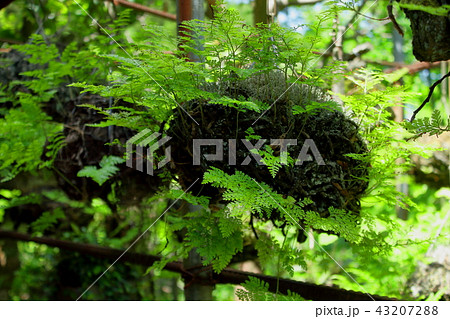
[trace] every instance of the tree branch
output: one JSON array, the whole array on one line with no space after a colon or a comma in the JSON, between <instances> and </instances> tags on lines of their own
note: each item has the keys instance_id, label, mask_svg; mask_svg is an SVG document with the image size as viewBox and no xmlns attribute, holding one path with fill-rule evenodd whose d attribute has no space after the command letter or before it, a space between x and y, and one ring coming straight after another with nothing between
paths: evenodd
<instances>
[{"instance_id":1,"label":"tree branch","mask_svg":"<svg viewBox=\"0 0 450 319\"><path fill-rule=\"evenodd\" d=\"M430 88L429 92L426 98L418 108L414 111L412 116L410 120L410 122L413 122L416 116L421 110L430 100L434 90L436 86L440 84L444 79L450 76L450 72L449 72L440 79L433 84Z\"/></svg>"},{"instance_id":2,"label":"tree branch","mask_svg":"<svg viewBox=\"0 0 450 319\"><path fill-rule=\"evenodd\" d=\"M171 20L176 21L176 16L177 15L166 12L159 10L154 9L144 6L140 4L129 2L125 0L106 0L111 2L115 5L119 5L130 8L140 11L148 13L164 18Z\"/></svg>"},{"instance_id":3,"label":"tree branch","mask_svg":"<svg viewBox=\"0 0 450 319\"><path fill-rule=\"evenodd\" d=\"M370 60L364 60L365 63L376 64L385 66L389 66L390 68L384 70L383 72L386 73L391 73L403 68L407 68L409 73L410 74L414 74L423 70L428 69L439 67L441 62L417 62L408 65L401 62L376 61Z\"/></svg>"},{"instance_id":4,"label":"tree branch","mask_svg":"<svg viewBox=\"0 0 450 319\"><path fill-rule=\"evenodd\" d=\"M278 12L283 10L284 9L289 6L298 6L314 4L320 2L324 1L322 0L278 0L276 5L277 9Z\"/></svg>"},{"instance_id":5,"label":"tree branch","mask_svg":"<svg viewBox=\"0 0 450 319\"><path fill-rule=\"evenodd\" d=\"M353 301L372 300L366 293L351 291L338 288L302 282L271 276L247 272L226 268L220 274L213 273L211 280L217 284L241 284L251 277L255 277L269 284L269 291L287 294L288 290L300 295L307 300L326 301ZM88 244L77 243L73 242L45 237L33 237L27 234L11 231L0 230L0 238L7 238L22 241L35 242L49 246L107 259L115 260L123 254L122 250ZM161 257L138 253L127 252L117 261L150 266L155 262L161 260ZM182 275L189 283L189 280L198 280L197 275L203 271L206 267L201 266L194 269L184 269L182 262L169 262L163 269L182 274ZM382 301L389 301L397 299L382 296L371 295L375 300Z\"/></svg>"},{"instance_id":6,"label":"tree branch","mask_svg":"<svg viewBox=\"0 0 450 319\"><path fill-rule=\"evenodd\" d=\"M387 8L389 20L392 22L394 27L401 36L404 37L404 33L400 26L399 26L393 13L393 0L390 0L388 5Z\"/></svg>"}]
</instances>

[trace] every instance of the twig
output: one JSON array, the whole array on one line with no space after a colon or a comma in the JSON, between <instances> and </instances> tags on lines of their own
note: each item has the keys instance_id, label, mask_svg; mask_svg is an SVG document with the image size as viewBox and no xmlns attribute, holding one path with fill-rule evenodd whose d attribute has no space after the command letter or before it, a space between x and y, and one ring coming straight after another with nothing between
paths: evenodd
<instances>
[{"instance_id":1,"label":"twig","mask_svg":"<svg viewBox=\"0 0 450 319\"><path fill-rule=\"evenodd\" d=\"M419 107L414 111L412 116L410 120L410 122L413 122L416 116L421 110L430 100L433 92L436 86L440 84L444 79L450 76L450 72L449 72L440 79L433 84L430 88L430 90L427 97Z\"/></svg>"},{"instance_id":2,"label":"twig","mask_svg":"<svg viewBox=\"0 0 450 319\"><path fill-rule=\"evenodd\" d=\"M344 30L348 30L351 27L358 16L367 2L369 0L362 0L362 2L358 8L359 9L354 9L354 14L346 24L344 28ZM329 54L326 52L321 54L313 51L314 54L320 54L321 57L324 57L331 56L331 51ZM334 42L332 40L327 46L327 48L332 48L330 47L334 46ZM344 41L344 39L341 40Z\"/></svg>"},{"instance_id":3,"label":"twig","mask_svg":"<svg viewBox=\"0 0 450 319\"><path fill-rule=\"evenodd\" d=\"M390 62L392 63L386 62L366 61L364 62L378 64L389 66L391 66L391 68L386 69L382 72L387 73L391 73L396 71L402 68L407 68L409 73L410 74L414 74L423 70L428 69L439 67L441 62L416 62L412 64L408 65L405 64L400 62Z\"/></svg>"},{"instance_id":4,"label":"twig","mask_svg":"<svg viewBox=\"0 0 450 319\"><path fill-rule=\"evenodd\" d=\"M390 17L389 16L384 18L376 18L360 13L357 14L359 15L366 18L370 20L377 21L383 21L390 20Z\"/></svg>"},{"instance_id":5,"label":"twig","mask_svg":"<svg viewBox=\"0 0 450 319\"><path fill-rule=\"evenodd\" d=\"M280 0L282 1L277 1L277 8L278 12L290 6L299 6L315 4L324 0Z\"/></svg>"},{"instance_id":6,"label":"twig","mask_svg":"<svg viewBox=\"0 0 450 319\"><path fill-rule=\"evenodd\" d=\"M354 10L355 12L353 16L351 18L347 23L345 26L345 30L346 30L353 24L355 20L358 16L367 2L369 0L363 0L358 9Z\"/></svg>"},{"instance_id":7,"label":"twig","mask_svg":"<svg viewBox=\"0 0 450 319\"><path fill-rule=\"evenodd\" d=\"M393 24L394 27L402 37L404 37L404 33L400 26L398 24L396 20L394 15L393 14L393 6L392 4L393 0L390 0L390 1L387 7L388 15L389 19Z\"/></svg>"}]
</instances>

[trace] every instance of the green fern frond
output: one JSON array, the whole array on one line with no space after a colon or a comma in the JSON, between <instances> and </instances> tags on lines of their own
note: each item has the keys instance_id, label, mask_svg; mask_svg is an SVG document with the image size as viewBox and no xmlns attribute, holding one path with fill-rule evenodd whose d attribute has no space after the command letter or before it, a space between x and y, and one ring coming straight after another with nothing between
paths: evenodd
<instances>
[{"instance_id":1,"label":"green fern frond","mask_svg":"<svg viewBox=\"0 0 450 319\"><path fill-rule=\"evenodd\" d=\"M437 136L445 132L450 132L450 115L446 123L443 121L442 116L439 110L434 110L431 117L418 118L413 121L415 122L405 122L404 124L407 129L411 130L414 134L414 138L420 137L425 134L435 135Z\"/></svg>"},{"instance_id":2,"label":"green fern frond","mask_svg":"<svg viewBox=\"0 0 450 319\"><path fill-rule=\"evenodd\" d=\"M93 166L87 166L80 170L77 174L78 177L89 177L91 178L100 185L101 185L107 180L113 176L119 169L116 165L125 162L125 159L115 156L104 156L99 164L100 168Z\"/></svg>"},{"instance_id":3,"label":"green fern frond","mask_svg":"<svg viewBox=\"0 0 450 319\"><path fill-rule=\"evenodd\" d=\"M204 265L212 265L214 271L218 273L224 269L229 263L234 255L238 252L242 251L243 247L243 243L242 232L240 228L235 230L231 233L225 232L228 236L224 237L221 229L217 222L217 218L212 214L205 210L198 211L196 217L191 216L189 220L186 221L186 226L187 234L186 238L188 246L192 249L195 249L202 256Z\"/></svg>"},{"instance_id":4,"label":"green fern frond","mask_svg":"<svg viewBox=\"0 0 450 319\"><path fill-rule=\"evenodd\" d=\"M245 289L238 289L236 293L237 297L242 301L302 301L306 300L299 295L295 293L288 291L287 295L280 294L276 294L269 291L269 284L257 278L253 277L249 277L249 279L245 282L240 285Z\"/></svg>"},{"instance_id":5,"label":"green fern frond","mask_svg":"<svg viewBox=\"0 0 450 319\"><path fill-rule=\"evenodd\" d=\"M59 219L64 219L65 215L62 209L63 208L57 208L50 212L44 212L37 220L30 224L33 230L33 232L38 233L42 233L46 230L52 227L57 223Z\"/></svg>"}]
</instances>

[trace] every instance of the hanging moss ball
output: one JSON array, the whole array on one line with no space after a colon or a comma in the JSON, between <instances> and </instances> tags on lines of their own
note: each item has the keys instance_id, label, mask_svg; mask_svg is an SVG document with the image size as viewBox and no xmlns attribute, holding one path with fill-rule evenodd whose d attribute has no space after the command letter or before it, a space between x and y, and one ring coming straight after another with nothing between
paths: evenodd
<instances>
[{"instance_id":1,"label":"hanging moss ball","mask_svg":"<svg viewBox=\"0 0 450 319\"><path fill-rule=\"evenodd\" d=\"M266 111L257 111L227 104L214 103L206 99L197 99L184 103L183 107L198 125L184 112L178 112L171 123L167 135L171 136L172 168L184 188L190 186L197 178L201 179L206 170L212 166L232 175L237 170L245 173L259 182L264 182L281 194L297 199L310 198L314 203L306 208L317 211L323 217L329 216L329 207L342 208L359 215L360 207L359 199L367 188L367 164L345 155L351 153L364 154L368 149L358 133L358 126L342 112L336 109L320 108L307 112L307 107L311 105L329 105L333 104L329 95L317 88L305 85L287 83L284 73L274 71L255 75L243 80L236 78L225 82L206 85L206 90L240 101L251 101L261 105L265 105ZM292 158L297 159L306 145L307 155L300 164L282 166L274 178L270 173L267 166L259 165L241 139L246 139L249 127L269 145L272 139L296 140L298 145L290 145L287 150ZM223 160L212 160L208 154L216 154L216 146L204 146L201 150L201 155L197 165L193 165L194 154L193 139L216 139L223 143ZM192 189L195 195L203 195L215 198L220 197L220 191L210 186L197 183ZM279 145L272 145L273 155L279 155L281 150ZM235 159L229 155L235 146ZM246 165L245 160L249 154L251 161ZM315 154L311 141L320 155ZM279 215L275 212L271 217L277 219ZM254 146L258 140L250 140Z\"/></svg>"}]
</instances>

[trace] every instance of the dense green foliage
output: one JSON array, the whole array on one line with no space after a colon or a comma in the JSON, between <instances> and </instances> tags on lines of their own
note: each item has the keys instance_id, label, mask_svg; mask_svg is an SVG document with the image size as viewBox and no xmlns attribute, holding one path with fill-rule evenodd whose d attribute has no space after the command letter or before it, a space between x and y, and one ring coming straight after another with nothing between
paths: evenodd
<instances>
[{"instance_id":1,"label":"dense green foliage","mask_svg":"<svg viewBox=\"0 0 450 319\"><path fill-rule=\"evenodd\" d=\"M137 245L138 250L164 257L146 272L156 278L152 288L144 284L132 285L131 282L141 282L142 268L127 265L115 266L93 291L86 293L86 299L106 299L128 294L135 299L178 299L165 292L154 292L173 281L172 294L177 290L176 278L160 269L168 262L183 259L194 248L215 272L221 272L248 243L256 247L259 266L267 273L326 284L336 284L344 288L407 299L406 282L420 256L426 251L449 207L447 193L442 191L436 195L424 185L412 184L410 198L396 189L396 176L409 172L412 154L427 156L431 149L414 143L414 138L426 134L440 134L450 129L439 109L412 123L398 123L392 119L391 108L405 102L417 104L418 98L413 93L416 79L407 77L405 86L393 85L407 73L403 70L387 74L372 66L348 72L343 61L325 62L319 67L317 52L327 48L329 31L337 14L345 16L347 7L326 6L302 32L274 24L267 27L244 24L237 11L218 8L213 21L189 21L185 26L195 36L178 39L167 35L167 25L133 26L135 15L125 10L109 24L108 32L114 39L99 32L90 43L77 36L63 49L41 35L33 35L27 44L14 46L36 68L22 73L23 79L2 86L0 102L10 105L0 110L0 176L4 182L19 179L22 174L48 174L59 151L66 143L61 133L63 124L45 112L50 101L64 114L64 94L93 94L114 99L109 108L88 104L78 105L105 117L93 127L123 127L135 132L148 128L153 132L170 129L171 121L183 112L184 103L194 100L201 100L235 109L238 113L257 112L262 114L272 106L255 99L235 98L214 87L218 83L233 86L258 74L282 73L287 85L301 85L332 93L333 84L344 80L352 94L335 94L336 101L292 106L292 116L305 113L313 115L324 109L338 110L354 120L368 152L346 155L369 168L364 180L369 184L361 201L362 209L358 217L344 209L330 207L327 217L306 208L311 198L295 198L276 192L267 184L238 171L231 175L213 166L204 174L202 183L220 189L225 204L217 205L208 197L185 194L174 172L160 171L161 179L170 181L154 195L150 193L137 204L128 205L117 197L122 181L112 180L107 198L91 198L84 202L71 199L60 190L23 192L17 187L2 189L0 203L0 222L5 209L52 201L64 206L47 209L30 226L34 234L41 235L53 232L62 238L82 242L125 248L162 214L170 202L181 198L199 209L187 212L172 209L151 228L149 237ZM70 263L70 256L59 256L58 250L23 243L19 247L24 267L17 271L11 295L16 300L28 293L32 299L39 298L38 288L53 279L40 277L36 270L44 266L47 272L57 276L51 269L60 267L75 271L85 289L108 267L107 263L85 257L80 264ZM111 155L103 157L97 166L86 166L76 174L102 186L119 173L119 165L133 154L123 154L123 158ZM252 277L236 294L241 300L302 300L298 295L281 296L270 292L265 284ZM274 181L283 165L269 146L260 152ZM50 29L84 18L77 8L76 14L61 18ZM395 205L410 209L410 217L406 222L395 217ZM218 286L217 299L233 298ZM307 243L298 243L299 232L305 231L309 239ZM250 140L259 138L251 129L243 128ZM89 217L80 224L69 212ZM82 292L74 290L64 297L75 298ZM47 291L44 298L55 298L57 291ZM292 165L293 154L287 154L288 165ZM271 214L277 214L277 221L270 221ZM413 229L421 237L412 236ZM111 145L122 143L116 139Z\"/></svg>"}]
</instances>

